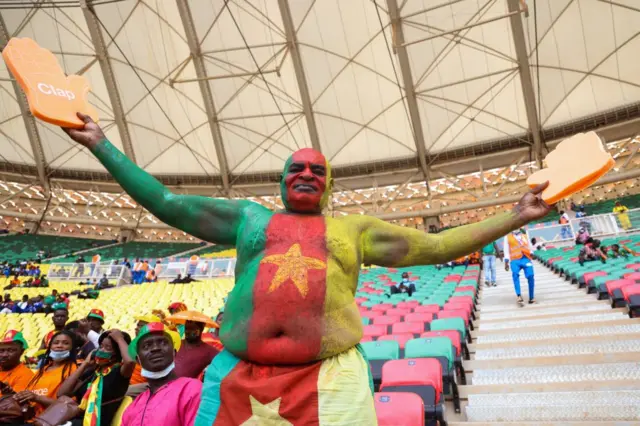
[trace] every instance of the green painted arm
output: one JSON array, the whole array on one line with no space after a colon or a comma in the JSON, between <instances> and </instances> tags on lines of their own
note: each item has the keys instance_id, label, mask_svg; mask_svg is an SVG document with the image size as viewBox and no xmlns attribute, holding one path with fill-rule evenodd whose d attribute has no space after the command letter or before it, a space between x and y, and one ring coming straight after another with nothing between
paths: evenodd
<instances>
[{"instance_id":1,"label":"green painted arm","mask_svg":"<svg viewBox=\"0 0 640 426\"><path fill-rule=\"evenodd\" d=\"M163 222L199 238L214 243L235 245L238 230L246 208L257 204L244 200L233 200L217 199L200 196L174 194L151 175L140 168L109 142L106 138L94 146L92 152L128 194L136 201Z\"/></svg>"},{"instance_id":2,"label":"green painted arm","mask_svg":"<svg viewBox=\"0 0 640 426\"><path fill-rule=\"evenodd\" d=\"M363 221L363 228L361 245L363 250L364 263L395 267L430 264L442 264L478 250L524 224L516 212L508 212L480 222L456 228L437 234L429 234L415 229L393 225L375 218L363 216L358 217Z\"/></svg>"}]
</instances>

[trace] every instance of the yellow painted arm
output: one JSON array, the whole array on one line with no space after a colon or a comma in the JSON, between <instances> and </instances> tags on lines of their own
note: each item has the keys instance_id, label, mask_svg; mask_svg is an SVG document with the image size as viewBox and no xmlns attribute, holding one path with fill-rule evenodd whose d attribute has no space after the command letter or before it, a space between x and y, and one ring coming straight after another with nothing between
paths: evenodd
<instances>
[{"instance_id":1,"label":"yellow painted arm","mask_svg":"<svg viewBox=\"0 0 640 426\"><path fill-rule=\"evenodd\" d=\"M479 249L525 224L516 212L507 212L477 223L459 227L436 234L430 234L411 228L394 225L372 217L361 216L354 219L362 223L361 244L364 263L392 267L432 264L441 264L471 253Z\"/></svg>"}]
</instances>

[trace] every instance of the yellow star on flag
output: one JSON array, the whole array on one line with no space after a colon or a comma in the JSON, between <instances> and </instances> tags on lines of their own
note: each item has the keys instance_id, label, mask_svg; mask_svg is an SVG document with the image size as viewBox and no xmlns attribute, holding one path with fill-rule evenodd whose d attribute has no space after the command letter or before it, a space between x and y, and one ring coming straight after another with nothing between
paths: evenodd
<instances>
[{"instance_id":1,"label":"yellow star on flag","mask_svg":"<svg viewBox=\"0 0 640 426\"><path fill-rule=\"evenodd\" d=\"M279 409L281 402L281 398L278 398L266 404L262 404L251 395L249 395L252 412L252 416L247 421L243 422L241 426L293 426L293 424L282 417L279 413Z\"/></svg>"},{"instance_id":2,"label":"yellow star on flag","mask_svg":"<svg viewBox=\"0 0 640 426\"><path fill-rule=\"evenodd\" d=\"M294 243L285 254L278 254L266 256L261 262L273 264L279 267L274 277L268 290L269 293L274 291L290 278L303 297L306 297L308 290L308 269L326 269L326 263L318 259L302 256L300 244Z\"/></svg>"}]
</instances>

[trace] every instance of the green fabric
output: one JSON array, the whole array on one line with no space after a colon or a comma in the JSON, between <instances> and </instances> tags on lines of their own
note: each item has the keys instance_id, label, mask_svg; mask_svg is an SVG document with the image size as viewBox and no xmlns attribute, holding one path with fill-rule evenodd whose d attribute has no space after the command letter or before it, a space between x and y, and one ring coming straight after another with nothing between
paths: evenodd
<instances>
[{"instance_id":1,"label":"green fabric","mask_svg":"<svg viewBox=\"0 0 640 426\"><path fill-rule=\"evenodd\" d=\"M356 344L356 348L363 358L367 366L368 375L369 381L369 385L372 395L374 395L375 391L374 387L373 378L370 366L369 366L366 354L363 349L361 344Z\"/></svg>"},{"instance_id":2,"label":"green fabric","mask_svg":"<svg viewBox=\"0 0 640 426\"><path fill-rule=\"evenodd\" d=\"M493 242L484 247L482 250L482 254L485 255L494 255L496 254L495 249L495 243Z\"/></svg>"}]
</instances>

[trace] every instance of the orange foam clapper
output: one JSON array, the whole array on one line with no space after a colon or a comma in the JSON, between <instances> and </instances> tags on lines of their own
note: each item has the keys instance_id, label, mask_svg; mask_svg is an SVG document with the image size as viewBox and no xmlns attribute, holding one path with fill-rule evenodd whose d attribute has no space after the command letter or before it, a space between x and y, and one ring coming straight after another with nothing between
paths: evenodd
<instances>
[{"instance_id":1,"label":"orange foam clapper","mask_svg":"<svg viewBox=\"0 0 640 426\"><path fill-rule=\"evenodd\" d=\"M87 102L87 97L90 87L85 77L76 75L66 76L57 59L49 50L42 48L34 41L28 38L12 38L1 53L9 69L22 88L26 95L32 114L42 120L52 124L64 127L83 128L83 123L75 113L80 112L90 116L94 121L98 121L97 110Z\"/></svg>"},{"instance_id":2,"label":"orange foam clapper","mask_svg":"<svg viewBox=\"0 0 640 426\"><path fill-rule=\"evenodd\" d=\"M546 168L533 173L527 180L527 184L532 188L549 180L549 186L542 192L542 199L549 204L553 204L592 185L616 165L613 157L606 151L602 142L597 134L592 131L587 133L581 133L564 140L551 152L545 157Z\"/></svg>"}]
</instances>

